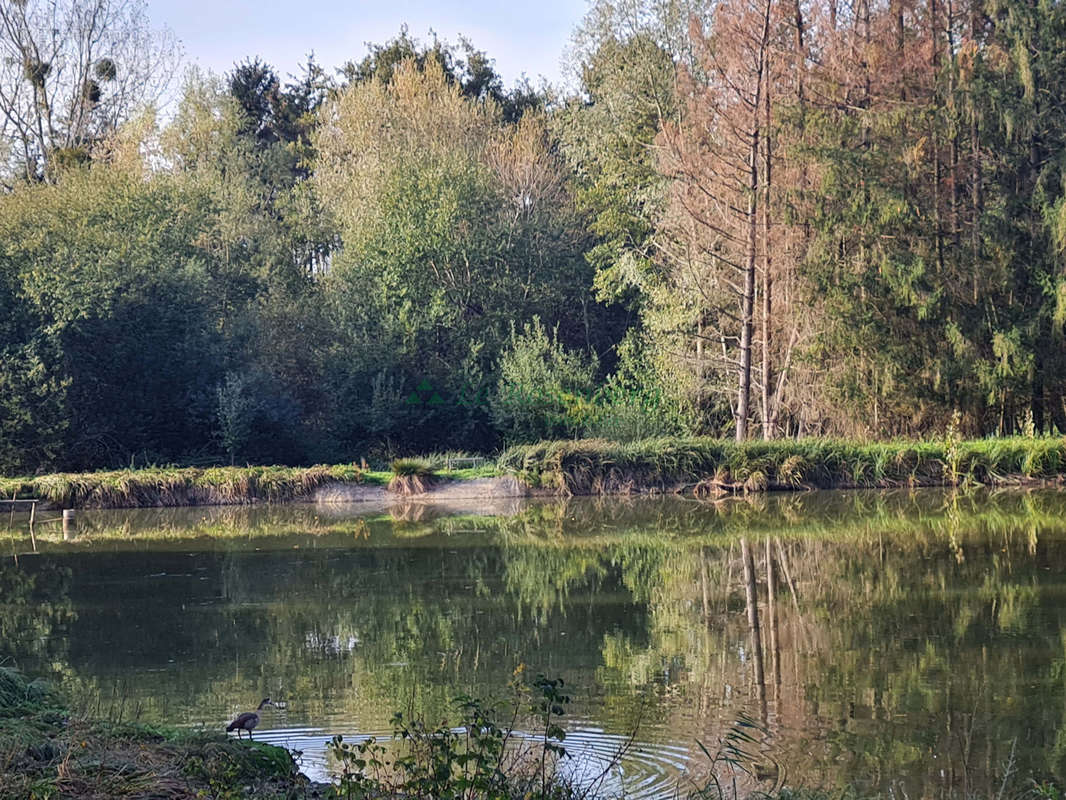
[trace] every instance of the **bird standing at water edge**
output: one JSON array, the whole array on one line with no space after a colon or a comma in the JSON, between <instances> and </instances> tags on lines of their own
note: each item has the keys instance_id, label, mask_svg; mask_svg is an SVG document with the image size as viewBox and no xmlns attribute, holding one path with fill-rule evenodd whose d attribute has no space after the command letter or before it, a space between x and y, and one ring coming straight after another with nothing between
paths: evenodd
<instances>
[{"instance_id":1,"label":"bird standing at water edge","mask_svg":"<svg viewBox=\"0 0 1066 800\"><path fill-rule=\"evenodd\" d=\"M248 731L250 740L252 737L252 730L258 725L260 718L258 712L268 705L274 705L269 698L264 698L259 705L256 711L240 713L227 727L225 731L230 732L237 730L239 739L241 736L241 730Z\"/></svg>"}]
</instances>

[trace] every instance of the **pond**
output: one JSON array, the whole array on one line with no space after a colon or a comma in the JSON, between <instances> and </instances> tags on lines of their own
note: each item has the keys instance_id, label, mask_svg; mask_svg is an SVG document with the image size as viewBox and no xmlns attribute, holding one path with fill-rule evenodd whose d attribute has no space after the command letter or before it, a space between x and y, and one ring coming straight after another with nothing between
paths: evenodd
<instances>
[{"instance_id":1,"label":"pond","mask_svg":"<svg viewBox=\"0 0 1066 800\"><path fill-rule=\"evenodd\" d=\"M706 502L678 497L516 502L488 513L448 513L418 504L368 513L353 505L82 512L73 537L38 524L35 552L18 517L0 545L0 662L56 681L82 709L105 717L217 729L267 695L285 706L265 711L255 737L301 751L304 772L327 779L329 737L389 736L392 712L406 709L438 722L459 692L486 698L506 696L516 668L565 679L573 700L566 719L569 774L580 780L596 774L632 739L604 786L635 798L673 797L706 779L709 759L732 730L748 730L741 787L769 789L781 785L885 791L908 797L989 791L1008 769L1040 778L1066 778L1066 493L1052 490L953 493L903 490L888 492L819 492Z\"/></svg>"}]
</instances>

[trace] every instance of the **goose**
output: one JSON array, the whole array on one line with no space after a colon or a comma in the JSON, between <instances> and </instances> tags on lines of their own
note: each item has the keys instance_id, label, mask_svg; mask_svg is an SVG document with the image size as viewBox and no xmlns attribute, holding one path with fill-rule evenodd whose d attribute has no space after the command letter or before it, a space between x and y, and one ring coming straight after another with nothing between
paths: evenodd
<instances>
[{"instance_id":1,"label":"goose","mask_svg":"<svg viewBox=\"0 0 1066 800\"><path fill-rule=\"evenodd\" d=\"M226 731L230 732L237 730L239 739L241 736L241 731L248 731L250 740L252 737L252 730L258 725L260 718L258 712L268 705L274 705L269 698L264 698L259 705L256 711L244 712L239 715L227 726Z\"/></svg>"}]
</instances>

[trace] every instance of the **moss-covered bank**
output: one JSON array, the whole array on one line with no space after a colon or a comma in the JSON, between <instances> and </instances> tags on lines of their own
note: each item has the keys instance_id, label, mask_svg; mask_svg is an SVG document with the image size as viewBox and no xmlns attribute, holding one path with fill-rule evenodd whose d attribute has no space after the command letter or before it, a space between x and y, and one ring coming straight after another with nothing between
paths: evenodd
<instances>
[{"instance_id":1,"label":"moss-covered bank","mask_svg":"<svg viewBox=\"0 0 1066 800\"><path fill-rule=\"evenodd\" d=\"M646 491L689 491L705 493L813 488L881 488L917 486L1018 483L1036 480L1061 481L1066 473L1066 438L1019 437L968 441L859 443L827 439L785 440L737 443L707 438L655 438L625 444L601 440L556 441L511 447L499 458L498 467L514 474L530 488L565 494L604 494Z\"/></svg>"},{"instance_id":2,"label":"moss-covered bank","mask_svg":"<svg viewBox=\"0 0 1066 800\"><path fill-rule=\"evenodd\" d=\"M258 742L240 741L220 733L183 733L140 725L83 720L72 714L55 693L39 682L26 680L20 673L0 666L0 797L33 800L51 798L165 798L172 800L199 798L313 798L321 796L325 787L315 785L301 775L291 754L285 749Z\"/></svg>"}]
</instances>

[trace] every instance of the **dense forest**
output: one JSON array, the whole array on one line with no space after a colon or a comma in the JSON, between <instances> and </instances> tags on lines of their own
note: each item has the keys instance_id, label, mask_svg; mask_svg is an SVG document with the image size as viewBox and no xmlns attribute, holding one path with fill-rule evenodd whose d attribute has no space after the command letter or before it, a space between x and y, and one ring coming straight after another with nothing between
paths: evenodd
<instances>
[{"instance_id":1,"label":"dense forest","mask_svg":"<svg viewBox=\"0 0 1066 800\"><path fill-rule=\"evenodd\" d=\"M0 0L0 473L170 462L323 462L447 448L489 451L509 442L581 436L626 440L670 433L744 438L825 435L877 438L959 431L974 435L1066 431L1066 4L1059 0L594 0L572 39L570 87L505 86L488 55L469 42L419 41L405 31L336 68L309 61L299 75L285 77L258 58L244 59L223 77L182 69L174 44L134 0Z\"/></svg>"}]
</instances>

